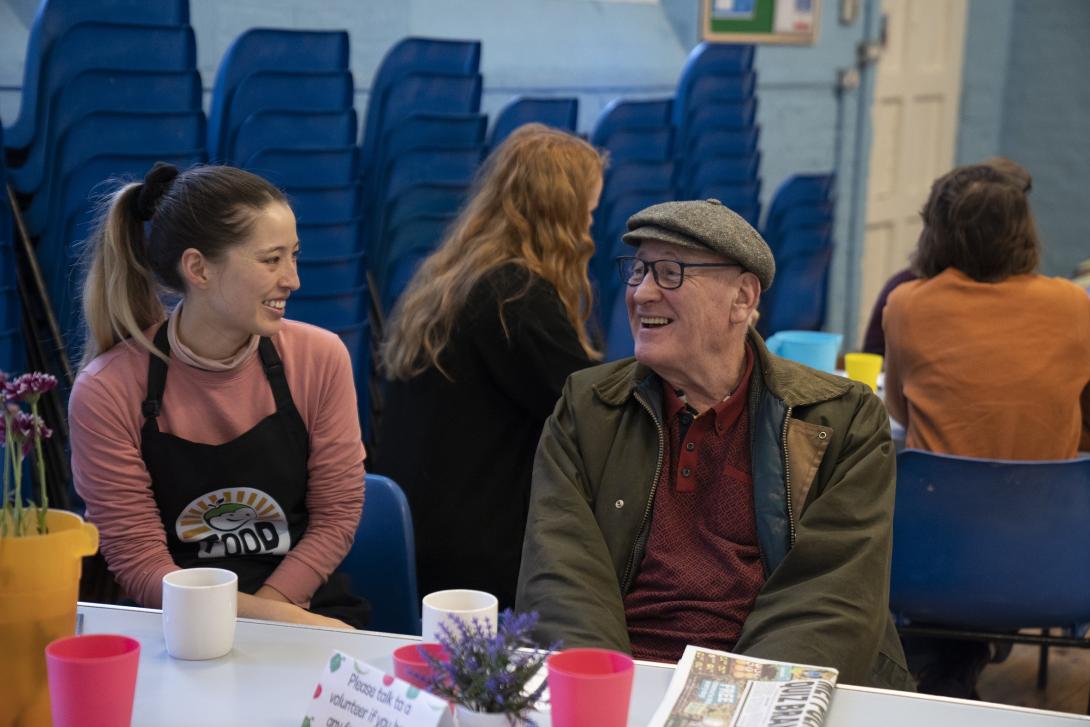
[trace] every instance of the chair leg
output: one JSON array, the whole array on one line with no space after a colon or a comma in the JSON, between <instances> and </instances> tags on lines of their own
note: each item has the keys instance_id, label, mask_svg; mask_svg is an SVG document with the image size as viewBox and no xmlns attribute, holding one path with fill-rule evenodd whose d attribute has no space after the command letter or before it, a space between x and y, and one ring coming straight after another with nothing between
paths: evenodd
<instances>
[{"instance_id":1,"label":"chair leg","mask_svg":"<svg viewBox=\"0 0 1090 727\"><path fill-rule=\"evenodd\" d=\"M1037 689L1042 690L1047 687L1048 675L1048 662L1049 644L1042 644L1040 648L1037 682ZM1050 629L1044 628L1042 631L1042 636L1046 636L1050 635Z\"/></svg>"}]
</instances>

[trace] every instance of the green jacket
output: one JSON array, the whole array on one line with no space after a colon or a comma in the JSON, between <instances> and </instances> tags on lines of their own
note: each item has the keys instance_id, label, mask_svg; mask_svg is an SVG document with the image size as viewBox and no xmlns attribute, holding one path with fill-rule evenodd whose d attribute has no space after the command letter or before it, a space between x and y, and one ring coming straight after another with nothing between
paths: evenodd
<instances>
[{"instance_id":1,"label":"green jacket","mask_svg":"<svg viewBox=\"0 0 1090 727\"><path fill-rule=\"evenodd\" d=\"M751 330L749 339L758 356L748 395L754 492L759 542L767 579L743 627L735 651L756 657L836 667L844 683L910 690L914 688L888 608L895 479L895 455L884 406L865 386L840 377L823 374L768 353L760 337ZM648 369L629 359L577 372L570 377L554 413L545 424L534 464L532 492L518 588L518 610L540 612L540 634L546 641L563 640L565 646L601 646L630 652L623 602L642 560L665 446L660 380Z\"/></svg>"}]
</instances>

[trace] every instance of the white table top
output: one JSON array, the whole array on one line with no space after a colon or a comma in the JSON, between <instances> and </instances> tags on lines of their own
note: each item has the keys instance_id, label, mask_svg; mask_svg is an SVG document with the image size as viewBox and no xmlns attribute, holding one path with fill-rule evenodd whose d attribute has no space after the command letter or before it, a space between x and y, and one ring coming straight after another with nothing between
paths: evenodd
<instances>
[{"instance_id":1,"label":"white table top","mask_svg":"<svg viewBox=\"0 0 1090 727\"><path fill-rule=\"evenodd\" d=\"M419 639L371 632L335 630L239 619L234 650L221 659L191 662L172 659L165 651L161 628L161 611L80 603L79 612L83 614L83 633L123 633L139 640L142 645L133 718L133 726L176 727L234 725L298 726L330 652L337 649L392 673L392 653L398 647ZM826 723L832 727L946 727L1088 727L1090 718L1008 706L838 685ZM629 722L630 727L645 726L664 693L674 670L668 666L637 662ZM547 715L539 715L538 725L549 726Z\"/></svg>"}]
</instances>

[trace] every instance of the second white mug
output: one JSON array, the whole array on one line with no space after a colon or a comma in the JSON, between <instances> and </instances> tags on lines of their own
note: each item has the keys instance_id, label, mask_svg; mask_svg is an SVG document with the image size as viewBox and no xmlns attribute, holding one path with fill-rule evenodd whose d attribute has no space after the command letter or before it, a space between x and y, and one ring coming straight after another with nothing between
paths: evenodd
<instances>
[{"instance_id":1,"label":"second white mug","mask_svg":"<svg viewBox=\"0 0 1090 727\"><path fill-rule=\"evenodd\" d=\"M192 568L171 572L163 577L163 630L167 651L174 658L189 660L201 660L218 658L230 652L233 646L237 613L238 577L233 571L215 568Z\"/></svg>"},{"instance_id":2,"label":"second white mug","mask_svg":"<svg viewBox=\"0 0 1090 727\"><path fill-rule=\"evenodd\" d=\"M422 599L422 633L424 641L436 641L440 624L445 623L456 634L450 616L455 615L468 624L475 618L484 625L486 620L493 634L497 629L498 600L494 595L481 591L462 589L453 589L430 593Z\"/></svg>"}]
</instances>

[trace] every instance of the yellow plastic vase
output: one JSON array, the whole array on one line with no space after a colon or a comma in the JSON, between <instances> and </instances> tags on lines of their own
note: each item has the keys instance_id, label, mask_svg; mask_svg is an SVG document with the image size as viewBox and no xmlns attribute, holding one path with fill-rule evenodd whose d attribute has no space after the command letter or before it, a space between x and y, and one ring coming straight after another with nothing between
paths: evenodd
<instances>
[{"instance_id":1,"label":"yellow plastic vase","mask_svg":"<svg viewBox=\"0 0 1090 727\"><path fill-rule=\"evenodd\" d=\"M3 656L0 660L0 725L26 726L51 724L46 666L44 649L52 640L75 633L75 620L82 558L96 552L98 545L98 529L75 514L51 510L47 515L49 534L0 538L0 642L3 646Z\"/></svg>"}]
</instances>

